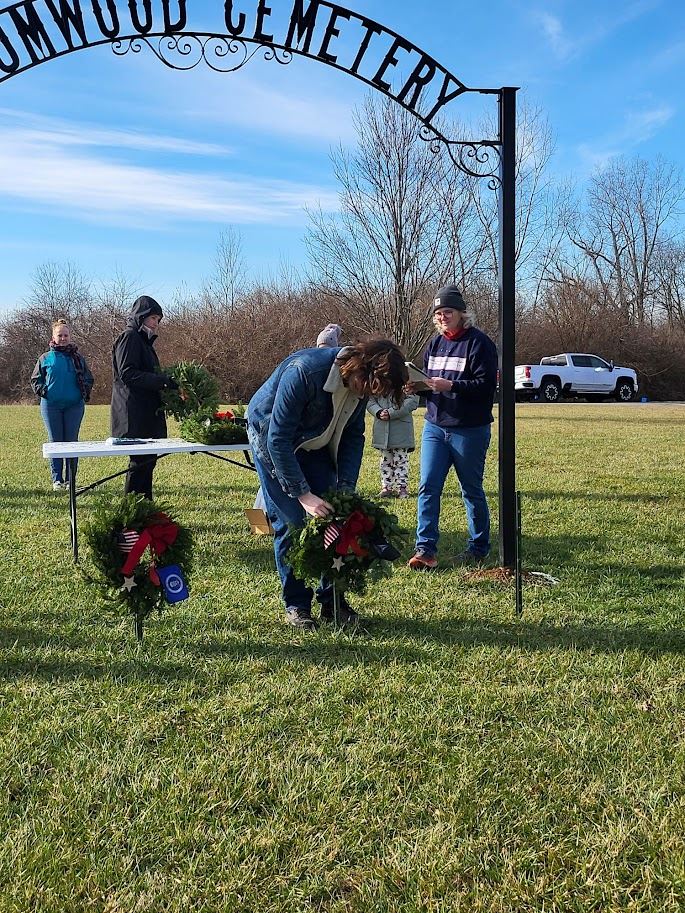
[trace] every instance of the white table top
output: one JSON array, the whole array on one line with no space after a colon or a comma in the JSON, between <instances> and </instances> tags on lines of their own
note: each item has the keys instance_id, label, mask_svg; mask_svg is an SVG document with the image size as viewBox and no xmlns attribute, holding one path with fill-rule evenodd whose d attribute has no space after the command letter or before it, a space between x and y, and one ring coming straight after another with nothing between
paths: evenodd
<instances>
[{"instance_id":1,"label":"white table top","mask_svg":"<svg viewBox=\"0 0 685 913\"><path fill-rule=\"evenodd\" d=\"M43 458L71 458L156 455L178 453L241 451L250 451L250 444L204 444L186 441L180 438L152 439L136 444L109 444L104 441L87 441L52 443L43 443Z\"/></svg>"}]
</instances>

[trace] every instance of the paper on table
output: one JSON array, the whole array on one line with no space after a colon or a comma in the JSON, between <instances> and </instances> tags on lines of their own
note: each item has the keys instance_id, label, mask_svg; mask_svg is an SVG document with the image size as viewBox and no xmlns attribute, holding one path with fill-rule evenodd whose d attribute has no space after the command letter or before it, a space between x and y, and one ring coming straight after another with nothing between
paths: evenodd
<instances>
[{"instance_id":1,"label":"paper on table","mask_svg":"<svg viewBox=\"0 0 685 913\"><path fill-rule=\"evenodd\" d=\"M125 446L127 445L148 443L156 439L151 438L147 439L135 438L110 437L106 439L105 444L109 446L116 445L121 445Z\"/></svg>"},{"instance_id":2,"label":"paper on table","mask_svg":"<svg viewBox=\"0 0 685 913\"><path fill-rule=\"evenodd\" d=\"M423 370L408 360L406 363L409 375L409 382L415 385L416 392L432 392L431 388L425 383L425 379L429 377Z\"/></svg>"}]
</instances>

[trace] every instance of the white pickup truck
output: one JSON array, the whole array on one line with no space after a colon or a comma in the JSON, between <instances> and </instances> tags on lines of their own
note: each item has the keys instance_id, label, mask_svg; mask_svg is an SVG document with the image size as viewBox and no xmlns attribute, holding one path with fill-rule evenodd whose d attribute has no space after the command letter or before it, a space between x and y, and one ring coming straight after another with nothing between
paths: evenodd
<instances>
[{"instance_id":1,"label":"white pickup truck","mask_svg":"<svg viewBox=\"0 0 685 913\"><path fill-rule=\"evenodd\" d=\"M516 398L520 400L536 398L546 402L556 403L563 397L581 397L591 402L597 402L604 399L615 399L626 404L634 399L638 389L637 375L633 369L617 366L593 354L566 353L542 358L539 365L519 365L515 367L515 384Z\"/></svg>"}]
</instances>

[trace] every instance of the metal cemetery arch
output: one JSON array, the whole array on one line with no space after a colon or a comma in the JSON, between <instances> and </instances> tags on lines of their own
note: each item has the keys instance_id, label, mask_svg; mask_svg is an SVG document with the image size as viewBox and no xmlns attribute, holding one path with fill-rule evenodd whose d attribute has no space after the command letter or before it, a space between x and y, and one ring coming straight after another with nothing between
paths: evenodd
<instances>
[{"instance_id":1,"label":"metal cemetery arch","mask_svg":"<svg viewBox=\"0 0 685 913\"><path fill-rule=\"evenodd\" d=\"M500 339L499 486L500 565L514 566L516 534L514 373L515 229L515 120L516 88L469 88L426 53L389 28L327 0L211 0L217 9L193 10L193 14L205 19L217 16L221 22L197 22L197 27L189 26L188 0L154 0L126 0L24 0L0 9L0 82L45 62L85 48L109 44L119 56L149 48L161 62L172 69L189 70L203 62L219 73L238 70L262 50L264 59L287 65L295 54L318 61L349 74L397 102L421 121L420 135L435 152L444 146L456 168L470 175L488 180L488 186L499 195L499 309ZM467 140L443 134L437 116L446 113L451 103L468 93L497 96L499 108L497 136ZM400 79L398 65L411 76Z\"/></svg>"}]
</instances>

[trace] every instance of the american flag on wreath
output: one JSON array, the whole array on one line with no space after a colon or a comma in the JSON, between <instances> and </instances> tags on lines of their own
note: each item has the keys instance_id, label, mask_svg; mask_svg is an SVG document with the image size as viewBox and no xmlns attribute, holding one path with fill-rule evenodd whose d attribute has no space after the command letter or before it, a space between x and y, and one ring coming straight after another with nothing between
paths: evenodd
<instances>
[{"instance_id":1,"label":"american flag on wreath","mask_svg":"<svg viewBox=\"0 0 685 913\"><path fill-rule=\"evenodd\" d=\"M138 531L127 529L123 529L120 533L117 538L118 547L122 553L126 554L130 553L133 548L140 537L140 535Z\"/></svg>"},{"instance_id":2,"label":"american flag on wreath","mask_svg":"<svg viewBox=\"0 0 685 913\"><path fill-rule=\"evenodd\" d=\"M338 539L342 531L342 526L334 521L329 523L324 532L323 538L324 546L327 549Z\"/></svg>"}]
</instances>

